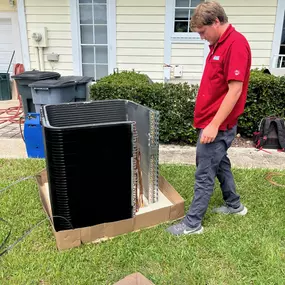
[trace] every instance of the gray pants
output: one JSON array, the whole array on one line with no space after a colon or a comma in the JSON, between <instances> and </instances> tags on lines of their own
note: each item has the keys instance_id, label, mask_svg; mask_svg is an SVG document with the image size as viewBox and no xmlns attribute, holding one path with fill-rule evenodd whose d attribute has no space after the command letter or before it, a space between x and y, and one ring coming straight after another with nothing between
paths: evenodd
<instances>
[{"instance_id":1,"label":"gray pants","mask_svg":"<svg viewBox=\"0 0 285 285\"><path fill-rule=\"evenodd\" d=\"M205 144L200 144L201 129L199 136L196 153L196 167L194 193L194 198L187 214L184 219L184 223L190 227L195 227L200 225L208 207L209 201L213 193L215 181L215 177L217 177L219 181L225 203L230 207L237 208L240 206L240 197L236 192L235 182L231 170L231 164L227 155L227 151L236 135L236 127L226 131L219 131L217 136L213 143Z\"/></svg>"}]
</instances>

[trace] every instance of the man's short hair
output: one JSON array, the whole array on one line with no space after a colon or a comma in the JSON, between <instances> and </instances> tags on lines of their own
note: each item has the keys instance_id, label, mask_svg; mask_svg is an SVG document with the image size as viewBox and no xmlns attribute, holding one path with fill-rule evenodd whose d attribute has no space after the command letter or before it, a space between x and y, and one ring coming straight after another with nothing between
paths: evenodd
<instances>
[{"instance_id":1,"label":"man's short hair","mask_svg":"<svg viewBox=\"0 0 285 285\"><path fill-rule=\"evenodd\" d=\"M208 25L212 25L215 21L217 18L223 24L228 22L228 18L222 6L218 3L214 1L207 1L209 2L204 2L198 5L196 8L190 21L190 26L192 31L203 26Z\"/></svg>"}]
</instances>

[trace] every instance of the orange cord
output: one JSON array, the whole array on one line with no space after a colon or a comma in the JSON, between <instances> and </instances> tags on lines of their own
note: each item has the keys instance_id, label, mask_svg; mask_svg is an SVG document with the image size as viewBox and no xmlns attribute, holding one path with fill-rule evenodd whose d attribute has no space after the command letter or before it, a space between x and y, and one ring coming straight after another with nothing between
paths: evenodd
<instances>
[{"instance_id":1,"label":"orange cord","mask_svg":"<svg viewBox=\"0 0 285 285\"><path fill-rule=\"evenodd\" d=\"M268 174L267 172L265 179L271 183L273 185L280 187L285 187L285 185L284 184L280 184L272 180L274 179L271 179L275 176L285 176L285 174L283 173L273 172L269 172Z\"/></svg>"}]
</instances>

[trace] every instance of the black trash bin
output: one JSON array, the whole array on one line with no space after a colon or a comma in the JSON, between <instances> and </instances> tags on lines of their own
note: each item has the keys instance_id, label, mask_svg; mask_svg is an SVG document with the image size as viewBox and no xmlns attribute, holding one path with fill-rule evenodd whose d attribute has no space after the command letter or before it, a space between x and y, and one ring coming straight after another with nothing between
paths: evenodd
<instances>
[{"instance_id":1,"label":"black trash bin","mask_svg":"<svg viewBox=\"0 0 285 285\"><path fill-rule=\"evenodd\" d=\"M93 77L81 76L62 76L61 79L63 79L67 81L74 81L76 84L76 91L75 100L76 102L81 101L86 101L89 97L88 88L87 84L95 79Z\"/></svg>"},{"instance_id":2,"label":"black trash bin","mask_svg":"<svg viewBox=\"0 0 285 285\"><path fill-rule=\"evenodd\" d=\"M44 80L52 79L56 79L60 78L60 74L56 72L49 72L45 71L31 70L33 71L28 71L12 76L11 78L15 79L17 86L19 94L21 95L23 107L25 115L28 113L31 113L36 112L34 103L33 102L32 94L31 89L28 85L37 81Z\"/></svg>"},{"instance_id":3,"label":"black trash bin","mask_svg":"<svg viewBox=\"0 0 285 285\"><path fill-rule=\"evenodd\" d=\"M8 100L12 99L11 89L10 84L10 77L9 73L0 73L0 100Z\"/></svg>"}]
</instances>

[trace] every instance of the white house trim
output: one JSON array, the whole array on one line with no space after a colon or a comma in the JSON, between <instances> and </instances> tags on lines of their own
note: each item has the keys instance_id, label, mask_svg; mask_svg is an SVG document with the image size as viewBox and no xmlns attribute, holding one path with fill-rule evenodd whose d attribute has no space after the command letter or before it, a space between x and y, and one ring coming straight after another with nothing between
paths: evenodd
<instances>
[{"instance_id":1,"label":"white house trim","mask_svg":"<svg viewBox=\"0 0 285 285\"><path fill-rule=\"evenodd\" d=\"M175 0L166 0L165 28L164 45L164 64L168 66L164 67L164 81L169 81L171 76L171 67L168 67L171 63L171 53L172 43L180 43L199 44L204 43L204 61L203 66L205 66L205 61L207 57L209 50L209 43L201 39L198 33L174 33L175 7Z\"/></svg>"},{"instance_id":2,"label":"white house trim","mask_svg":"<svg viewBox=\"0 0 285 285\"><path fill-rule=\"evenodd\" d=\"M174 5L174 1L172 0L166 0L166 5L165 20L165 24L164 43L164 65L165 63L164 72L164 81L166 82L170 80L170 76L171 70L170 66L171 62L171 37L173 29L173 20L172 16L173 16Z\"/></svg>"},{"instance_id":3,"label":"white house trim","mask_svg":"<svg viewBox=\"0 0 285 285\"><path fill-rule=\"evenodd\" d=\"M179 42L188 43L194 43L198 42L201 43L202 41L198 33L174 33L173 31L171 38L171 42L175 43ZM174 21L173 22L174 24Z\"/></svg>"},{"instance_id":4,"label":"white house trim","mask_svg":"<svg viewBox=\"0 0 285 285\"><path fill-rule=\"evenodd\" d=\"M73 67L73 74L81 76L82 74L82 59L80 41L80 36L79 13L79 5L78 0L70 0L71 18L72 43ZM108 71L110 75L113 71L116 66L116 0L107 0L107 22L108 44Z\"/></svg>"},{"instance_id":5,"label":"white house trim","mask_svg":"<svg viewBox=\"0 0 285 285\"><path fill-rule=\"evenodd\" d=\"M275 28L274 33L274 37L272 45L271 60L271 67L275 67L276 65L275 59L276 60L277 60L277 56L279 53L280 46L283 26L284 15L285 9L285 1L283 0L278 0L278 2L276 14Z\"/></svg>"},{"instance_id":6,"label":"white house trim","mask_svg":"<svg viewBox=\"0 0 285 285\"><path fill-rule=\"evenodd\" d=\"M25 11L24 0L19 0L17 1L18 15L18 19L19 29L17 33L16 30L14 35L18 33L18 34L17 38L20 39L21 51L23 64L26 71L30 70L30 58L28 40L27 30L26 23L26 18Z\"/></svg>"},{"instance_id":7,"label":"white house trim","mask_svg":"<svg viewBox=\"0 0 285 285\"><path fill-rule=\"evenodd\" d=\"M79 13L78 0L70 0L71 21L72 41L72 45L73 65L73 74L79 76L83 75L82 74L82 63L81 65L82 60L81 56L80 39L80 33L79 28L80 30L79 19Z\"/></svg>"},{"instance_id":8,"label":"white house trim","mask_svg":"<svg viewBox=\"0 0 285 285\"><path fill-rule=\"evenodd\" d=\"M109 74L113 73L113 72L116 67L116 16L116 0L107 0L107 23L108 43L108 68Z\"/></svg>"},{"instance_id":9,"label":"white house trim","mask_svg":"<svg viewBox=\"0 0 285 285\"><path fill-rule=\"evenodd\" d=\"M171 2L171 19L172 27L171 42L175 43L180 42L198 43L197 42L197 41L201 43L202 41L198 33L194 32L188 33L182 33L174 32L174 28L175 12L175 0L168 1ZM167 6L167 3L166 4Z\"/></svg>"}]
</instances>

